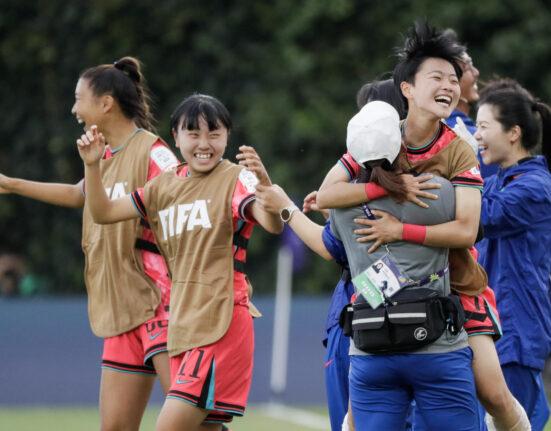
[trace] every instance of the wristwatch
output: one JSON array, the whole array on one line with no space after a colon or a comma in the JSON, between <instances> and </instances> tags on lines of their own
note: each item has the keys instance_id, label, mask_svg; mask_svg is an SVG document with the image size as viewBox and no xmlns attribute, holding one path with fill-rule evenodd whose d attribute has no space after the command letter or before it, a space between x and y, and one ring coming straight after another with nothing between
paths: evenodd
<instances>
[{"instance_id":1,"label":"wristwatch","mask_svg":"<svg viewBox=\"0 0 551 431\"><path fill-rule=\"evenodd\" d=\"M281 220L285 223L289 222L291 218L293 213L299 209L296 205L291 205L280 210L280 216Z\"/></svg>"}]
</instances>

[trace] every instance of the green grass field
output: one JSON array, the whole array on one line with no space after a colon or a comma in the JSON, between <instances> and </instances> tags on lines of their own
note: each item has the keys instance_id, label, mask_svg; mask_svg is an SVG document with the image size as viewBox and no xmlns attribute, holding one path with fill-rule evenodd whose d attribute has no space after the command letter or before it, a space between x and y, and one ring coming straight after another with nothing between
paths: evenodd
<instances>
[{"instance_id":1,"label":"green grass field","mask_svg":"<svg viewBox=\"0 0 551 431\"><path fill-rule=\"evenodd\" d=\"M99 431L99 418L97 410L92 408L30 408L14 408L10 409L0 408L0 430L29 431ZM271 410L261 407L252 406L247 413L246 418L236 419L231 426L232 431L289 431L330 430L326 413L323 409L296 410L292 409L288 412L284 411ZM158 408L152 408L147 410L140 430L154 430L155 422L158 412ZM546 426L545 431L551 431L551 422ZM308 421L310 414L312 421Z\"/></svg>"},{"instance_id":2,"label":"green grass field","mask_svg":"<svg viewBox=\"0 0 551 431\"><path fill-rule=\"evenodd\" d=\"M99 416L97 410L93 408L39 408L30 407L26 408L0 408L0 430L12 431L99 431ZM231 425L231 431L290 431L329 430L328 420L325 428L317 426L310 427L303 424L297 424L296 420L290 421L284 418L288 416L282 413L279 419L274 418L278 412L269 412L263 408L252 406L248 410L244 418L236 419ZM149 408L146 413L142 422L141 431L154 430L155 422L159 408ZM315 415L316 423L327 416L322 409L316 409L310 413Z\"/></svg>"}]
</instances>

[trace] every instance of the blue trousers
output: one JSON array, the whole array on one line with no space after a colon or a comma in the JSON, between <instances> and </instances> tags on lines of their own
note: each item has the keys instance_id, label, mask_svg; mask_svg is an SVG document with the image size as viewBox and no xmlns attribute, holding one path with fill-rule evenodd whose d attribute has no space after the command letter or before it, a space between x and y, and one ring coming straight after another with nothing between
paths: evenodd
<instances>
[{"instance_id":1,"label":"blue trousers","mask_svg":"<svg viewBox=\"0 0 551 431\"><path fill-rule=\"evenodd\" d=\"M403 431L406 426L406 419L412 399L416 402L416 414L420 415L429 430L480 431L476 393L471 365L473 355L469 347L457 351L441 354L407 354L352 356L350 372L350 396L356 429L360 431Z\"/></svg>"},{"instance_id":2,"label":"blue trousers","mask_svg":"<svg viewBox=\"0 0 551 431\"><path fill-rule=\"evenodd\" d=\"M349 395L348 378L350 364L349 349L350 338L344 336L340 327L336 325L329 330L325 358L325 380L327 397L331 428L334 431L341 431L343 421L348 408Z\"/></svg>"},{"instance_id":3,"label":"blue trousers","mask_svg":"<svg viewBox=\"0 0 551 431\"><path fill-rule=\"evenodd\" d=\"M533 368L527 367L514 363L510 363L502 366L504 376L510 391L524 408L532 426L532 431L542 431L549 418L549 408L544 389L541 371Z\"/></svg>"}]
</instances>

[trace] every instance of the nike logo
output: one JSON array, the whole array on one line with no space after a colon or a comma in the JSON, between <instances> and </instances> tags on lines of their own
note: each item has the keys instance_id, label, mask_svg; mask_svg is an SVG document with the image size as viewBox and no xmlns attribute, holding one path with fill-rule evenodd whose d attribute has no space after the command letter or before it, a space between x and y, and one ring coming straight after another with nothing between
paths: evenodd
<instances>
[{"instance_id":1,"label":"nike logo","mask_svg":"<svg viewBox=\"0 0 551 431\"><path fill-rule=\"evenodd\" d=\"M324 363L324 367L326 368L330 366L333 362L333 359L330 359L330 360Z\"/></svg>"},{"instance_id":2,"label":"nike logo","mask_svg":"<svg viewBox=\"0 0 551 431\"><path fill-rule=\"evenodd\" d=\"M178 378L176 381L177 384L186 384L192 382L192 380L185 380L187 379L182 380Z\"/></svg>"},{"instance_id":3,"label":"nike logo","mask_svg":"<svg viewBox=\"0 0 551 431\"><path fill-rule=\"evenodd\" d=\"M150 340L154 340L155 339L160 335L161 335L161 332L159 332L155 334L148 334Z\"/></svg>"}]
</instances>

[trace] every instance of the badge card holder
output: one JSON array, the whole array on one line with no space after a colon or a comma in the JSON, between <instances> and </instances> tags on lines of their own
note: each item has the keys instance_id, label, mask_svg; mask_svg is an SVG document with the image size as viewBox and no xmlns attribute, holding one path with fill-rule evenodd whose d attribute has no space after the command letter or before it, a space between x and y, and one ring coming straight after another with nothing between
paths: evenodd
<instances>
[{"instance_id":1,"label":"badge card holder","mask_svg":"<svg viewBox=\"0 0 551 431\"><path fill-rule=\"evenodd\" d=\"M392 256L388 247L385 245L387 254L372 264L365 270L352 279L352 281L356 289L365 299L374 310L400 290L411 283L411 279L400 271L396 262ZM362 208L365 214L368 219L375 219L375 217L367 205L363 203Z\"/></svg>"},{"instance_id":2,"label":"badge card holder","mask_svg":"<svg viewBox=\"0 0 551 431\"><path fill-rule=\"evenodd\" d=\"M354 286L370 305L374 310L403 288L410 284L410 279L399 270L397 265L389 252L380 259L373 263L365 270L352 279Z\"/></svg>"}]
</instances>

